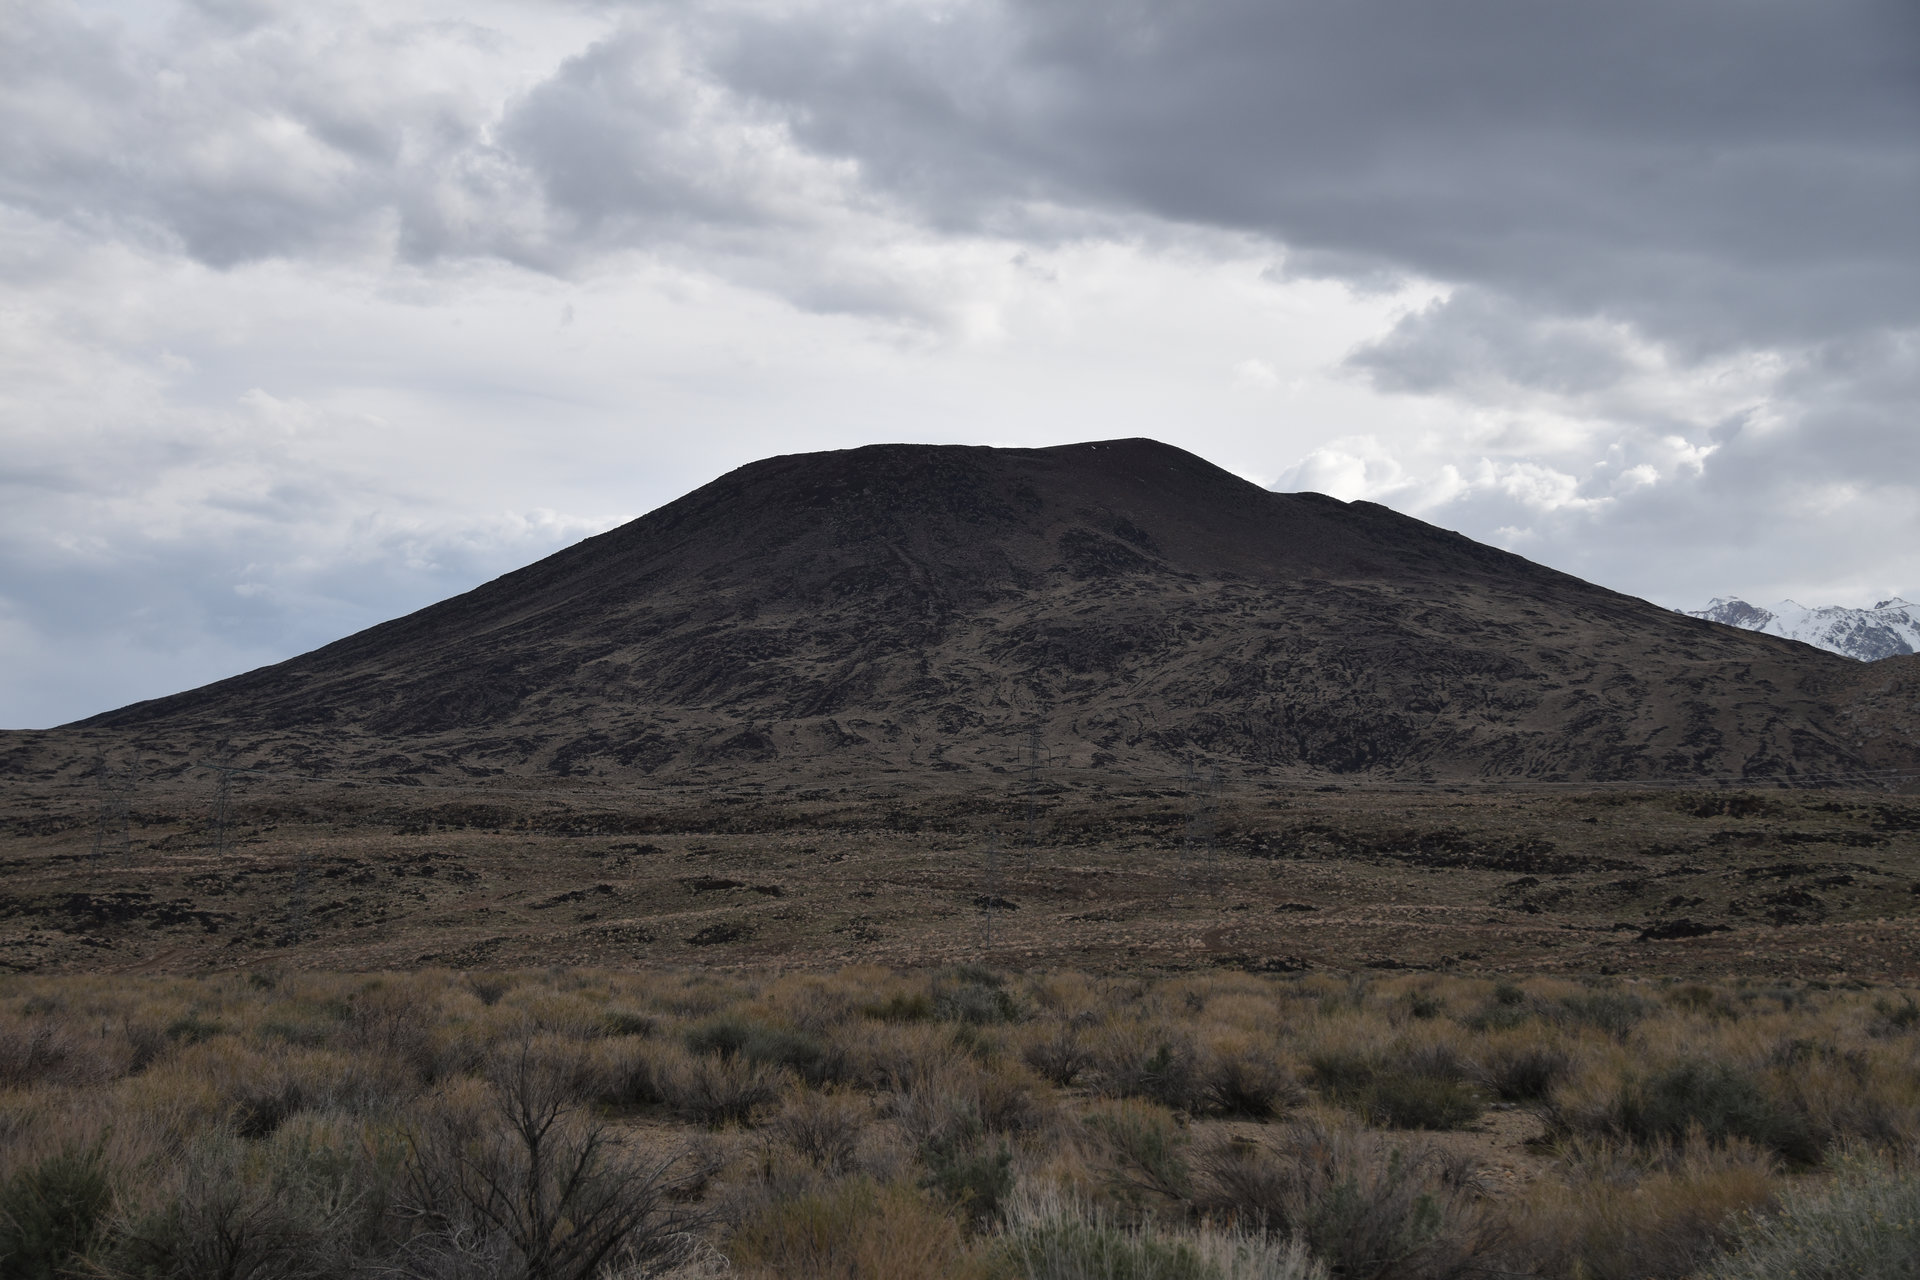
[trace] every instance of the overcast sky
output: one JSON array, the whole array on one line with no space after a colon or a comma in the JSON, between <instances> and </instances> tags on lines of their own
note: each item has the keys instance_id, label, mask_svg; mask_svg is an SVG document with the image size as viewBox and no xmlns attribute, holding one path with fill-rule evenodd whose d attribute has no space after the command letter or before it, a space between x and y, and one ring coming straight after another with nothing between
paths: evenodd
<instances>
[{"instance_id":1,"label":"overcast sky","mask_svg":"<svg viewBox=\"0 0 1920 1280\"><path fill-rule=\"evenodd\" d=\"M0 727L47 726L275 661L469 587L767 455L886 440L1040 445L1143 434L1181 445L1262 484L1374 500L1666 606L1700 607L1712 595L1857 606L1920 590L1920 5L1911 0L1125 0L562 3L558 0L0 0Z\"/></svg>"}]
</instances>

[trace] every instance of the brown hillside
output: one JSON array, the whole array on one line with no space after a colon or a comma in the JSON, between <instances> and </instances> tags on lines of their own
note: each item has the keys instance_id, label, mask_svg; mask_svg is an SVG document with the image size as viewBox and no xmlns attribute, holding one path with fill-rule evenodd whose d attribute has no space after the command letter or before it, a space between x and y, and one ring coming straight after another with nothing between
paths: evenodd
<instances>
[{"instance_id":1,"label":"brown hillside","mask_svg":"<svg viewBox=\"0 0 1920 1280\"><path fill-rule=\"evenodd\" d=\"M937 771L973 773L1010 765L1036 724L1053 765L1165 774L1192 760L1231 771L1332 772L1409 779L1485 776L1591 780L1691 777L1805 780L1912 763L1913 680L1866 683L1860 665L1809 647L1686 618L1369 504L1266 491L1169 445L1129 440L1033 450L895 445L780 457L745 466L650 514L463 595L278 665L70 726L183 758L227 737L252 754L327 770L787 779Z\"/></svg>"}]
</instances>

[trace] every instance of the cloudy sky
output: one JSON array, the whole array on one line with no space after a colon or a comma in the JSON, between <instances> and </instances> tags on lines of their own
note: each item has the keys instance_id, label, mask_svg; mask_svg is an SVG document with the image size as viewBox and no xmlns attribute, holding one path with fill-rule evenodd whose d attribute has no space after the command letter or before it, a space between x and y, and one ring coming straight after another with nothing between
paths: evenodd
<instances>
[{"instance_id":1,"label":"cloudy sky","mask_svg":"<svg viewBox=\"0 0 1920 1280\"><path fill-rule=\"evenodd\" d=\"M0 0L0 727L46 726L274 661L450 594L640 513L755 457L889 440L1029 445L1145 434L1179 444L1262 484L1371 499L1665 605L1697 607L1715 594L1859 605L1920 590L1920 14L1914 0L701 0L701 4L479 0Z\"/></svg>"}]
</instances>

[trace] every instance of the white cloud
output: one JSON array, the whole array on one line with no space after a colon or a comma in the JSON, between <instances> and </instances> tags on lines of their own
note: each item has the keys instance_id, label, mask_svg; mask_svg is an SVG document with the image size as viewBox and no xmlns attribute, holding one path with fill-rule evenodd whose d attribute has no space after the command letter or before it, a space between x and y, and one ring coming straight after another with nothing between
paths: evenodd
<instances>
[{"instance_id":1,"label":"white cloud","mask_svg":"<svg viewBox=\"0 0 1920 1280\"><path fill-rule=\"evenodd\" d=\"M1264 391L1273 389L1283 385L1280 376L1269 362L1257 358L1248 358L1233 365L1233 373L1236 384L1245 388Z\"/></svg>"}]
</instances>

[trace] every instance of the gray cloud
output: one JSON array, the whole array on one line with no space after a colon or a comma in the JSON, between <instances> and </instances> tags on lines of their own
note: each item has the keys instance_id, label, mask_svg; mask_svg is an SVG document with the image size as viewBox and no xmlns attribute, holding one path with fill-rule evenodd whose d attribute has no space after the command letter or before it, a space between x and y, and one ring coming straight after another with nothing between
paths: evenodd
<instances>
[{"instance_id":1,"label":"gray cloud","mask_svg":"<svg viewBox=\"0 0 1920 1280\"><path fill-rule=\"evenodd\" d=\"M92 235L127 239L223 268L267 259L432 262L489 258L560 275L590 272L627 249L690 252L769 288L783 285L781 265L812 263L858 199L848 165L809 154L793 143L782 117L716 85L701 62L691 17L644 10L595 24L588 44L551 66L485 28L462 21L410 19L350 2L270 15L244 4L186 4L151 31L45 4L26 5L0 47L0 202ZM793 292L819 288L817 281L798 279Z\"/></svg>"},{"instance_id":2,"label":"gray cloud","mask_svg":"<svg viewBox=\"0 0 1920 1280\"><path fill-rule=\"evenodd\" d=\"M890 11L850 30L832 7L742 27L719 63L735 87L786 107L811 146L858 159L872 180L918 199L935 218L983 218L989 200L1095 201L1271 235L1290 247L1294 269L1352 275L1386 269L1487 286L1555 312L1610 315L1695 346L1793 341L1920 319L1920 145L1920 10L1897 0L1850 0L1819 6L1739 0L1632 0L1608 5L1543 5L1507 0L1431 5L1388 0L1206 0L1182 4L1036 2Z\"/></svg>"},{"instance_id":3,"label":"gray cloud","mask_svg":"<svg viewBox=\"0 0 1920 1280\"><path fill-rule=\"evenodd\" d=\"M1595 326L1546 319L1517 305L1508 297L1466 287L1437 303L1405 317L1389 334L1353 353L1348 366L1367 373L1383 389L1400 392L1432 392L1495 379L1564 394L1591 393L1614 385L1631 371L1620 335Z\"/></svg>"},{"instance_id":4,"label":"gray cloud","mask_svg":"<svg viewBox=\"0 0 1920 1280\"><path fill-rule=\"evenodd\" d=\"M1289 271L1357 279L1404 272L1495 291L1542 313L1620 319L1686 351L1825 340L1920 318L1920 10L1902 0L1841 0L1815 7L1774 0L1627 0L1603 6L1475 0L1441 6L1386 0L980 3L947 6L633 7L588 48L517 89L491 73L437 70L448 50L496 39L478 26L321 5L293 18L227 2L182 8L162 39L44 5L21 6L0 46L0 200L66 221L156 236L213 265L392 242L407 258L484 255L561 271L608 250L692 241L698 250L765 257L768 230L800 237L783 252L811 257L837 212L906 200L931 227L1039 235L1033 205L1247 230L1285 244Z\"/></svg>"},{"instance_id":5,"label":"gray cloud","mask_svg":"<svg viewBox=\"0 0 1920 1280\"><path fill-rule=\"evenodd\" d=\"M548 200L584 232L618 241L662 224L701 227L760 224L793 217L803 206L774 186L784 132L776 121L743 119L712 98L683 64L671 30L626 28L594 44L513 105L497 131L505 151L537 177Z\"/></svg>"},{"instance_id":6,"label":"gray cloud","mask_svg":"<svg viewBox=\"0 0 1920 1280\"><path fill-rule=\"evenodd\" d=\"M223 265L272 254L308 251L363 231L379 169L392 161L403 122L356 104L351 84L326 82L326 71L340 66L304 58L297 31L204 31L191 11L182 11L183 30L168 44L143 43L109 20L83 21L75 10L29 5L16 10L4 44L4 109L10 126L0 137L0 200L81 226L105 226L179 245L203 261Z\"/></svg>"}]
</instances>

